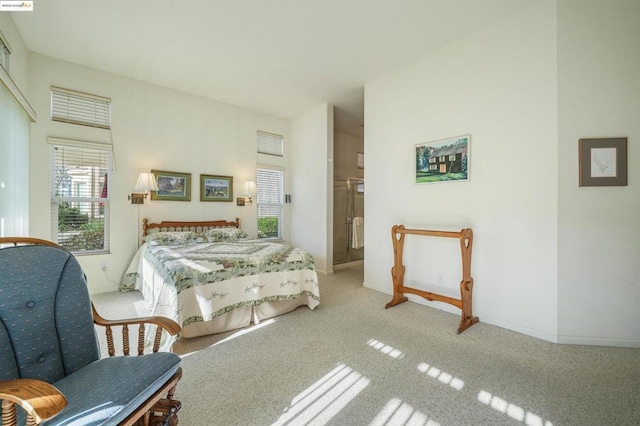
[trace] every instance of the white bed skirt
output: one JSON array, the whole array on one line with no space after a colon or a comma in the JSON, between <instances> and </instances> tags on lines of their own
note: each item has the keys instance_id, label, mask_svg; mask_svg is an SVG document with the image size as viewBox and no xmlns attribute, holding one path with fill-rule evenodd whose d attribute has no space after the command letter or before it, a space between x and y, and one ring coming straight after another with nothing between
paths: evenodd
<instances>
[{"instance_id":1,"label":"white bed skirt","mask_svg":"<svg viewBox=\"0 0 640 426\"><path fill-rule=\"evenodd\" d=\"M317 272L313 270L282 271L265 274L235 278L226 282L201 285L185 289L178 294L175 286L166 283L161 274L144 258L144 245L136 255L127 273L137 272L136 289L140 290L147 305L147 309L154 315L164 316L172 319L182 326L181 336L188 338L224 332L249 326L250 324L290 312L301 306L308 306L312 311L319 304ZM281 292L282 282L300 282L300 288L305 290L296 297ZM226 297L224 307L214 301L221 293ZM255 290L247 289L253 286L257 293L253 301L246 294ZM239 286L244 289L242 295L235 294Z\"/></svg>"}]
</instances>

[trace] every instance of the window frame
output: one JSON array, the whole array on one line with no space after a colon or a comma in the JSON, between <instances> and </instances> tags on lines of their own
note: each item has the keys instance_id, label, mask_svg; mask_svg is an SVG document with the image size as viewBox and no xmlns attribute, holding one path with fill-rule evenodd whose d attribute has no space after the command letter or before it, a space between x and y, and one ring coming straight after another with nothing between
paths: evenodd
<instances>
[{"instance_id":1,"label":"window frame","mask_svg":"<svg viewBox=\"0 0 640 426\"><path fill-rule=\"evenodd\" d=\"M100 255L110 252L110 185L112 157L112 151L109 145L49 138L51 167L50 174L51 184L50 188L51 206L51 240L63 246L76 255ZM62 241L59 221L60 206L64 203L68 203L70 208L76 207L91 213L85 227L82 221L71 225L78 225L78 230L70 232L79 235L86 233L87 241L82 241L84 248L79 250L68 246ZM74 181L71 175L69 186L72 194L59 195L59 187L57 183L60 165L68 167L87 168L86 172L80 176L90 177L91 188L89 194L74 195L73 189L87 183L83 183L81 178ZM92 226L102 227L102 245L99 249L91 248L90 237L97 231ZM84 158L85 154L98 160L96 166L88 165L81 167L74 163L77 157ZM70 161L63 160L59 161L57 152L60 148L67 150L73 156Z\"/></svg>"},{"instance_id":2,"label":"window frame","mask_svg":"<svg viewBox=\"0 0 640 426\"><path fill-rule=\"evenodd\" d=\"M257 210L257 238L261 240L267 240L280 241L284 240L284 193L285 171L283 168L264 164L259 164L256 168L256 183L257 193L255 198ZM260 182L262 179L260 178L261 172L266 172L275 173L279 176L278 181L278 192L276 195L276 202L265 202L261 193ZM277 229L278 235L274 236L267 236L261 237L261 232L260 219L268 216L261 216L261 207L272 208L276 207L278 220Z\"/></svg>"}]
</instances>

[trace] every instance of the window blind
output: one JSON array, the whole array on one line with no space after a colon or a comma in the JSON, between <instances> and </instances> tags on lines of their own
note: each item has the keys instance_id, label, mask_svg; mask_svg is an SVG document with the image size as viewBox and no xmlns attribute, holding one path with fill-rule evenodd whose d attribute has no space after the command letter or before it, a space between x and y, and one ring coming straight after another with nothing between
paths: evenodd
<instances>
[{"instance_id":1,"label":"window blind","mask_svg":"<svg viewBox=\"0 0 640 426\"><path fill-rule=\"evenodd\" d=\"M52 86L51 89L51 120L106 129L111 129L111 99L75 91Z\"/></svg>"},{"instance_id":2,"label":"window blind","mask_svg":"<svg viewBox=\"0 0 640 426\"><path fill-rule=\"evenodd\" d=\"M257 131L257 149L258 153L279 156L283 157L283 136L260 131Z\"/></svg>"},{"instance_id":3,"label":"window blind","mask_svg":"<svg viewBox=\"0 0 640 426\"><path fill-rule=\"evenodd\" d=\"M258 168L256 177L257 195L256 199L258 214L258 238L283 239L283 187L284 175L283 171L270 169Z\"/></svg>"},{"instance_id":4,"label":"window blind","mask_svg":"<svg viewBox=\"0 0 640 426\"><path fill-rule=\"evenodd\" d=\"M51 218L52 240L75 253L101 253L109 250L109 199L108 172L110 168L110 150L86 148L78 146L51 145Z\"/></svg>"}]
</instances>

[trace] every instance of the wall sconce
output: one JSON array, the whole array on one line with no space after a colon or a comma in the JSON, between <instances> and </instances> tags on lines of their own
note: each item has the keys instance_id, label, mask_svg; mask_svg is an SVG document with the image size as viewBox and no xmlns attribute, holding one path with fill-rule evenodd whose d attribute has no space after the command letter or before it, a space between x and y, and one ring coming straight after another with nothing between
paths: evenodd
<instances>
[{"instance_id":1,"label":"wall sconce","mask_svg":"<svg viewBox=\"0 0 640 426\"><path fill-rule=\"evenodd\" d=\"M132 204L144 204L144 199L146 199L150 191L158 191L159 189L156 178L153 173L141 172L139 175L138 180L134 188L134 191L144 191L141 193L133 193L130 195L128 197Z\"/></svg>"},{"instance_id":2,"label":"wall sconce","mask_svg":"<svg viewBox=\"0 0 640 426\"><path fill-rule=\"evenodd\" d=\"M243 191L246 196L247 200L248 203L252 203L252 196L256 194L257 193L256 184L254 181L246 181L243 187Z\"/></svg>"}]
</instances>

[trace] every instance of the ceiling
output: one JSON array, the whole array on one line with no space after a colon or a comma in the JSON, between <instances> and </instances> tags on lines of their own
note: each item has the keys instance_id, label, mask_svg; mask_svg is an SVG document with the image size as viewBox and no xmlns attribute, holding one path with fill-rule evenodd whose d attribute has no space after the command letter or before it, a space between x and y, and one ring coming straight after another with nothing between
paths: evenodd
<instances>
[{"instance_id":1,"label":"ceiling","mask_svg":"<svg viewBox=\"0 0 640 426\"><path fill-rule=\"evenodd\" d=\"M323 103L335 105L335 129L360 136L363 132L364 112L364 85L381 76L534 2L534 0L160 0L35 0L33 12L12 12L13 18L29 50L93 68L280 117L293 118Z\"/></svg>"}]
</instances>

